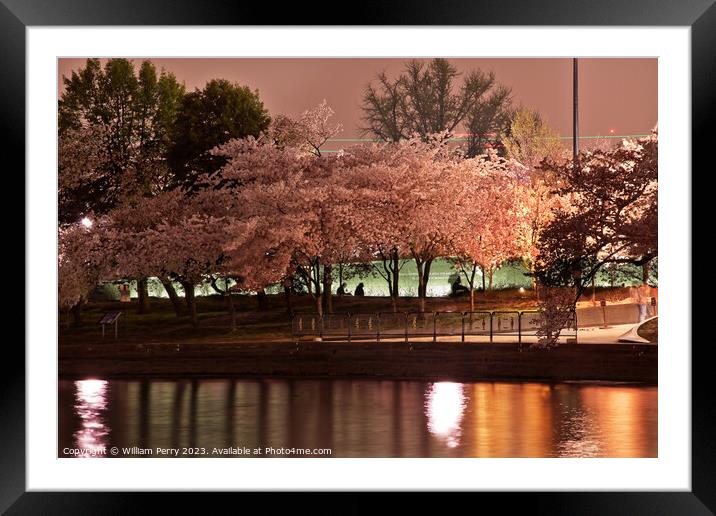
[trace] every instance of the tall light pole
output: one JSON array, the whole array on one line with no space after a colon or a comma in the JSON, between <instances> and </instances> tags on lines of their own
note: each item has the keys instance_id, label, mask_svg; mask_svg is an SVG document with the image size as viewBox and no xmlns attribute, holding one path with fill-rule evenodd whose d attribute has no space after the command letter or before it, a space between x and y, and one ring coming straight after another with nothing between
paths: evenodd
<instances>
[{"instance_id":1,"label":"tall light pole","mask_svg":"<svg viewBox=\"0 0 716 516\"><path fill-rule=\"evenodd\" d=\"M578 58L573 58L573 163L576 168L579 150L578 137Z\"/></svg>"},{"instance_id":2,"label":"tall light pole","mask_svg":"<svg viewBox=\"0 0 716 516\"><path fill-rule=\"evenodd\" d=\"M579 138L578 121L578 58L573 58L573 169L575 173L579 173L578 155L579 149L578 136ZM575 286L581 284L581 269L576 269L574 278ZM595 300L594 277L592 277L592 301L594 304Z\"/></svg>"}]
</instances>

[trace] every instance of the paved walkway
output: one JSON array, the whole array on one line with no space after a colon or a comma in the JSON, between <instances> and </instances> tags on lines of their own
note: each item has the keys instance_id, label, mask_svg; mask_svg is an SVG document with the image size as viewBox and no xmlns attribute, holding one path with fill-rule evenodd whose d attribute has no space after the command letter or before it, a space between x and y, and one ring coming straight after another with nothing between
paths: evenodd
<instances>
[{"instance_id":1,"label":"paved walkway","mask_svg":"<svg viewBox=\"0 0 716 516\"><path fill-rule=\"evenodd\" d=\"M610 327L605 329L598 327L591 327L579 328L578 333L578 342L587 344L617 343L620 336L639 324L630 323L632 324L626 324L610 325ZM651 344L656 345L656 343L652 343Z\"/></svg>"},{"instance_id":2,"label":"paved walkway","mask_svg":"<svg viewBox=\"0 0 716 516\"><path fill-rule=\"evenodd\" d=\"M577 344L629 344L619 342L617 339L637 324L631 323L627 324L611 325L607 328L602 328L597 326L578 328ZM493 337L493 343L517 343L517 335L502 335L495 333ZM468 343L490 343L489 336L485 335L477 336L466 335L464 341ZM437 342L461 342L460 334L455 336L437 336ZM390 337L385 335L381 337L380 342L405 342L404 336ZM433 342L432 336L417 336L409 338L409 342ZM564 335L560 336L559 343L570 343L573 339L573 332L571 331ZM523 335L522 343L530 344L537 342L537 337ZM326 337L325 341L334 342L346 341L345 339ZM366 342L368 339L353 339L354 343ZM649 345L656 345L655 342Z\"/></svg>"}]
</instances>

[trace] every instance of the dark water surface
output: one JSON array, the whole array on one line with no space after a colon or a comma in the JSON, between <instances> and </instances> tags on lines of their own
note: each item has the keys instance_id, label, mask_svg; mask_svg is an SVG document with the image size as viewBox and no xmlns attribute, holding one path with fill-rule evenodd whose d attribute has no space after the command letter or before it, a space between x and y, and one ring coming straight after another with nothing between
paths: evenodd
<instances>
[{"instance_id":1,"label":"dark water surface","mask_svg":"<svg viewBox=\"0 0 716 516\"><path fill-rule=\"evenodd\" d=\"M328 456L318 449L330 449L332 457L657 457L657 388L652 386L565 383L561 384L491 382L468 383L361 380L247 380L243 379L117 380L88 379L59 381L59 456L72 456L79 453L112 456L111 447L118 447L117 456L149 456L129 447L149 449L158 457L157 448L178 450L179 456L308 456L301 450L309 450L315 456ZM166 457L176 452L163 449Z\"/></svg>"}]
</instances>

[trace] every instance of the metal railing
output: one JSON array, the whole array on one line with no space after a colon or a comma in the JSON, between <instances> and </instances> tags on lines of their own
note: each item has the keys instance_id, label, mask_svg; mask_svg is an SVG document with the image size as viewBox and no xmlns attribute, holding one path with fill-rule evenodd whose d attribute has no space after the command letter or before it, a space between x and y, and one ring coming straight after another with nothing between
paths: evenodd
<instances>
[{"instance_id":1,"label":"metal railing","mask_svg":"<svg viewBox=\"0 0 716 516\"><path fill-rule=\"evenodd\" d=\"M537 310L491 311L457 312L452 311L432 312L387 312L365 313L343 313L320 316L316 314L294 314L292 321L292 335L295 341L302 337L319 337L323 339L352 340L403 340L408 343L412 338L429 339L436 343L441 337L459 338L461 342L471 341L506 342L519 342L537 340L539 329L542 325L543 312ZM573 312L559 337L566 339L573 338L576 343L577 337L577 325L576 312Z\"/></svg>"}]
</instances>

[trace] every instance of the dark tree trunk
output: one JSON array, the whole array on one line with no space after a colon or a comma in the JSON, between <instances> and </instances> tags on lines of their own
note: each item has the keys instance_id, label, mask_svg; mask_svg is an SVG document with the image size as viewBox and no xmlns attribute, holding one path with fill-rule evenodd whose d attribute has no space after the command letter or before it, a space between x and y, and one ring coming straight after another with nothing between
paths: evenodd
<instances>
[{"instance_id":1,"label":"dark tree trunk","mask_svg":"<svg viewBox=\"0 0 716 516\"><path fill-rule=\"evenodd\" d=\"M423 265L422 261L419 264L416 260L416 265L418 280L418 297L422 299L424 292L424 286Z\"/></svg>"},{"instance_id":2,"label":"dark tree trunk","mask_svg":"<svg viewBox=\"0 0 716 516\"><path fill-rule=\"evenodd\" d=\"M197 327L199 325L194 288L194 283L182 281L181 284L184 289L185 293L185 299L192 326Z\"/></svg>"},{"instance_id":3,"label":"dark tree trunk","mask_svg":"<svg viewBox=\"0 0 716 516\"><path fill-rule=\"evenodd\" d=\"M428 261L425 261L415 259L418 278L418 292L419 308L420 312L425 312L426 306L425 297L426 299L426 289L425 276L424 272Z\"/></svg>"},{"instance_id":4,"label":"dark tree trunk","mask_svg":"<svg viewBox=\"0 0 716 516\"><path fill-rule=\"evenodd\" d=\"M269 306L268 299L267 295L264 289L261 289L257 291L257 296L258 306L259 310L264 311L268 310Z\"/></svg>"},{"instance_id":5,"label":"dark tree trunk","mask_svg":"<svg viewBox=\"0 0 716 516\"><path fill-rule=\"evenodd\" d=\"M468 281L469 285L470 293L470 311L474 313L475 307L475 302L474 297L475 291L474 284L477 266L476 264L473 264L471 273Z\"/></svg>"},{"instance_id":6,"label":"dark tree trunk","mask_svg":"<svg viewBox=\"0 0 716 516\"><path fill-rule=\"evenodd\" d=\"M419 309L420 313L425 311L425 303L423 294L424 292L424 281L423 270L424 262L415 259L416 266L418 279L418 293Z\"/></svg>"},{"instance_id":7,"label":"dark tree trunk","mask_svg":"<svg viewBox=\"0 0 716 516\"><path fill-rule=\"evenodd\" d=\"M292 299L291 294L291 289L288 285L284 285L284 297L286 305L286 310L289 317L293 317Z\"/></svg>"},{"instance_id":8,"label":"dark tree trunk","mask_svg":"<svg viewBox=\"0 0 716 516\"><path fill-rule=\"evenodd\" d=\"M392 287L391 291L392 297L393 312L397 312L397 308L399 296L399 258L398 254L397 249L393 249L391 253L392 271Z\"/></svg>"},{"instance_id":9,"label":"dark tree trunk","mask_svg":"<svg viewBox=\"0 0 716 516\"><path fill-rule=\"evenodd\" d=\"M538 301L540 300L536 276L533 272L532 279L532 288L535 294L537 302Z\"/></svg>"},{"instance_id":10,"label":"dark tree trunk","mask_svg":"<svg viewBox=\"0 0 716 516\"><path fill-rule=\"evenodd\" d=\"M399 294L398 286L399 268L399 262L397 253L397 249L392 249L387 256L381 251L380 253L382 261L381 268L383 269L377 268L380 275L386 280L387 284L393 312L397 312L397 305Z\"/></svg>"},{"instance_id":11,"label":"dark tree trunk","mask_svg":"<svg viewBox=\"0 0 716 516\"><path fill-rule=\"evenodd\" d=\"M648 262L643 265L642 266L642 284L646 285L648 282L649 277L650 273L650 263L652 262Z\"/></svg>"},{"instance_id":12,"label":"dark tree trunk","mask_svg":"<svg viewBox=\"0 0 716 516\"><path fill-rule=\"evenodd\" d=\"M138 304L138 314L145 314L150 312L150 305L147 286L147 278L142 278L137 280Z\"/></svg>"},{"instance_id":13,"label":"dark tree trunk","mask_svg":"<svg viewBox=\"0 0 716 516\"><path fill-rule=\"evenodd\" d=\"M319 318L323 316L323 307L322 296L320 293L315 295L315 302L316 310L318 314Z\"/></svg>"},{"instance_id":14,"label":"dark tree trunk","mask_svg":"<svg viewBox=\"0 0 716 516\"><path fill-rule=\"evenodd\" d=\"M321 292L321 287L322 285L320 273L320 261L316 259L312 266L312 275L311 280L317 296L320 296Z\"/></svg>"},{"instance_id":15,"label":"dark tree trunk","mask_svg":"<svg viewBox=\"0 0 716 516\"><path fill-rule=\"evenodd\" d=\"M231 327L231 331L236 331L236 312L233 297L231 293L227 292L226 297L227 301L227 305L230 315Z\"/></svg>"},{"instance_id":16,"label":"dark tree trunk","mask_svg":"<svg viewBox=\"0 0 716 516\"><path fill-rule=\"evenodd\" d=\"M430 259L425 262L424 273L423 271L424 277L424 288L425 292L424 293L427 298L427 288L429 280L431 267L433 260L434 259Z\"/></svg>"},{"instance_id":17,"label":"dark tree trunk","mask_svg":"<svg viewBox=\"0 0 716 516\"><path fill-rule=\"evenodd\" d=\"M82 321L81 315L82 303L81 298L70 310L72 317L72 321L75 326L80 326Z\"/></svg>"},{"instance_id":18,"label":"dark tree trunk","mask_svg":"<svg viewBox=\"0 0 716 516\"><path fill-rule=\"evenodd\" d=\"M320 262L316 259L312 265L312 276L310 279L310 283L313 287L314 291L313 295L316 309L319 317L323 317L323 301L321 293L321 289L322 285L320 274Z\"/></svg>"},{"instance_id":19,"label":"dark tree trunk","mask_svg":"<svg viewBox=\"0 0 716 516\"><path fill-rule=\"evenodd\" d=\"M433 259L428 259L422 263L422 267L418 269L419 281L419 288L420 308L421 312L425 312L426 308L427 288L428 284L431 266Z\"/></svg>"},{"instance_id":20,"label":"dark tree trunk","mask_svg":"<svg viewBox=\"0 0 716 516\"><path fill-rule=\"evenodd\" d=\"M424 261L418 268L418 295L421 297L428 297L428 282L430 279L430 267L433 263L433 259L431 258Z\"/></svg>"},{"instance_id":21,"label":"dark tree trunk","mask_svg":"<svg viewBox=\"0 0 716 516\"><path fill-rule=\"evenodd\" d=\"M329 314L333 314L332 297L332 265L326 264L323 271L323 295L324 313Z\"/></svg>"},{"instance_id":22,"label":"dark tree trunk","mask_svg":"<svg viewBox=\"0 0 716 516\"><path fill-rule=\"evenodd\" d=\"M177 317L181 317L187 314L187 312L180 299L171 281L165 279L161 279L162 284L170 299L174 310Z\"/></svg>"}]
</instances>

